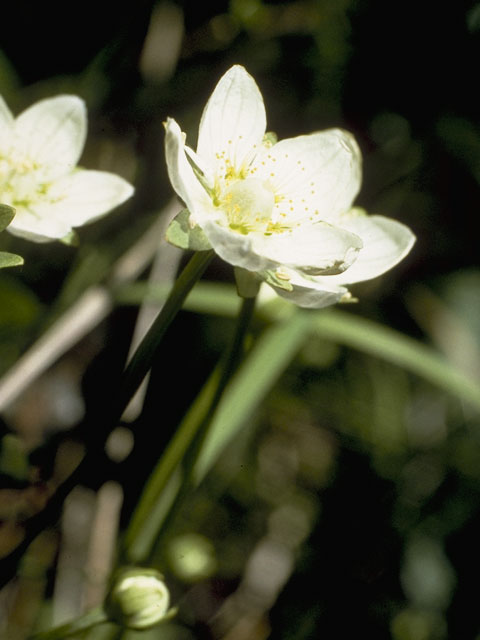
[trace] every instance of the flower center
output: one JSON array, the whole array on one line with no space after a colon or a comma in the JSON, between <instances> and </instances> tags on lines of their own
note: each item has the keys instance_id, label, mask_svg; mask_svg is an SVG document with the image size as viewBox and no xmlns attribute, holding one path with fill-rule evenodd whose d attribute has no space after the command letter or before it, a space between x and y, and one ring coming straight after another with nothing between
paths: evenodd
<instances>
[{"instance_id":1,"label":"flower center","mask_svg":"<svg viewBox=\"0 0 480 640\"><path fill-rule=\"evenodd\" d=\"M231 229L245 235L254 230L259 231L265 231L270 220L275 202L275 197L273 192L265 186L263 182L254 178L245 178L247 179L237 181L227 188L223 193L220 202L221 209L226 213L229 226Z\"/></svg>"},{"instance_id":2,"label":"flower center","mask_svg":"<svg viewBox=\"0 0 480 640\"><path fill-rule=\"evenodd\" d=\"M53 183L48 179L47 166L38 163L19 150L12 144L9 149L0 154L0 202L15 207L17 221L27 216L41 220L43 214L39 213L36 209L37 205L53 204L62 199L63 195L52 195L51 188Z\"/></svg>"},{"instance_id":3,"label":"flower center","mask_svg":"<svg viewBox=\"0 0 480 640\"><path fill-rule=\"evenodd\" d=\"M38 171L39 167L33 162L28 159L15 154L15 149L11 149L9 153L0 155L0 197L1 201L14 207L23 206L32 201L40 198L47 192L48 184L42 181Z\"/></svg>"}]
</instances>

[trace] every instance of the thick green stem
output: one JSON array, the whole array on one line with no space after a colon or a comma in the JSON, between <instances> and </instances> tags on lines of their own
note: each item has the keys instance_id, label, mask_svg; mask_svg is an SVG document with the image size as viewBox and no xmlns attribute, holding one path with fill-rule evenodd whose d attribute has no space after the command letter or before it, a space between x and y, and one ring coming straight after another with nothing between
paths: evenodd
<instances>
[{"instance_id":1,"label":"thick green stem","mask_svg":"<svg viewBox=\"0 0 480 640\"><path fill-rule=\"evenodd\" d=\"M145 336L124 371L121 381L115 415L118 420L140 385L143 379L152 365L156 350L172 320L181 308L185 299L194 285L202 275L214 255L214 251L204 251L195 253L176 281L172 290L162 309Z\"/></svg>"},{"instance_id":2,"label":"thick green stem","mask_svg":"<svg viewBox=\"0 0 480 640\"><path fill-rule=\"evenodd\" d=\"M223 361L210 378L193 407L193 412L189 412L177 431L149 480L134 514L125 538L124 551L129 561L142 562L150 555L152 547L161 529L165 529L184 497L191 489L195 465L208 432L212 419L226 387L241 357L245 338L255 306L255 298L246 298L243 302L238 319L235 334ZM156 517L155 509L163 493L173 490L173 495L169 505ZM180 486L171 486L175 476L181 465Z\"/></svg>"},{"instance_id":3,"label":"thick green stem","mask_svg":"<svg viewBox=\"0 0 480 640\"><path fill-rule=\"evenodd\" d=\"M192 441L182 462L183 470L183 476L182 489L190 486L197 460L214 414L222 397L224 391L241 358L243 352L245 337L248 330L253 313L256 299L254 296L249 298L244 298L238 319L235 333L233 339L225 356L224 362L221 366L221 376L212 399L211 403L205 416L201 421Z\"/></svg>"},{"instance_id":4,"label":"thick green stem","mask_svg":"<svg viewBox=\"0 0 480 640\"><path fill-rule=\"evenodd\" d=\"M31 636L29 640L62 640L66 638L70 638L89 630L98 625L108 622L108 618L103 608L99 607L92 610L80 617L70 622L46 631L40 632Z\"/></svg>"}]
</instances>

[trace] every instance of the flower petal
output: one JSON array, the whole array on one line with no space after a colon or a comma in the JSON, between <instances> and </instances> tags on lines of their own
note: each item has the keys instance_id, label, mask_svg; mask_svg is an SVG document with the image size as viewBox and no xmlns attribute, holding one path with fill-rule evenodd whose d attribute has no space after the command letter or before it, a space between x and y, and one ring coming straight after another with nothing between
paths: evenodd
<instances>
[{"instance_id":1,"label":"flower petal","mask_svg":"<svg viewBox=\"0 0 480 640\"><path fill-rule=\"evenodd\" d=\"M235 266L241 267L250 271L263 271L278 267L277 263L273 262L261 255L257 255L252 249L253 234L243 235L233 231L226 227L219 224L213 219L206 217L201 223L201 227L216 253L225 261Z\"/></svg>"},{"instance_id":2,"label":"flower petal","mask_svg":"<svg viewBox=\"0 0 480 640\"><path fill-rule=\"evenodd\" d=\"M87 123L86 109L83 100L75 96L64 95L39 101L19 115L15 121L14 128L16 136L15 149L19 156L27 158L37 166L41 167L45 180L51 180L72 170L76 165L83 149L86 137Z\"/></svg>"},{"instance_id":3,"label":"flower petal","mask_svg":"<svg viewBox=\"0 0 480 640\"><path fill-rule=\"evenodd\" d=\"M313 216L320 220L335 222L340 214L350 209L361 185L361 153L352 135L340 129L333 129L280 141L269 149L262 152L255 160L251 169L256 178L267 181L277 196L276 217L289 221L307 219Z\"/></svg>"},{"instance_id":4,"label":"flower petal","mask_svg":"<svg viewBox=\"0 0 480 640\"><path fill-rule=\"evenodd\" d=\"M339 273L348 268L355 260L363 245L361 239L355 234L347 230L324 223L306 224L271 235L256 235L253 240L252 250L279 265L285 266L310 275L318 275L327 271L331 273Z\"/></svg>"},{"instance_id":5,"label":"flower petal","mask_svg":"<svg viewBox=\"0 0 480 640\"><path fill-rule=\"evenodd\" d=\"M47 200L34 206L38 215L43 218L51 215L66 221L73 227L79 226L99 218L121 204L133 195L134 189L127 181L115 174L102 171L93 171L80 169L56 181L48 191Z\"/></svg>"},{"instance_id":6,"label":"flower petal","mask_svg":"<svg viewBox=\"0 0 480 640\"><path fill-rule=\"evenodd\" d=\"M213 205L205 189L195 175L191 165L187 159L184 141L184 135L175 120L171 118L167 118L165 125L166 132L165 141L165 149L168 174L172 185L178 196L184 201L194 220L198 212L211 209Z\"/></svg>"},{"instance_id":7,"label":"flower petal","mask_svg":"<svg viewBox=\"0 0 480 640\"><path fill-rule=\"evenodd\" d=\"M40 217L32 207L18 206L17 204L15 218L9 226L8 231L14 235L36 242L46 242L65 237L71 230L71 225L68 220L64 220L55 216L55 212L50 210L49 216Z\"/></svg>"},{"instance_id":8,"label":"flower petal","mask_svg":"<svg viewBox=\"0 0 480 640\"><path fill-rule=\"evenodd\" d=\"M344 226L350 231L360 236L364 245L354 264L341 274L329 276L328 282L339 284L350 284L374 278L384 273L395 266L399 262L409 253L415 241L415 236L408 227L394 220L378 215L369 216L365 215L359 215L351 218Z\"/></svg>"},{"instance_id":9,"label":"flower petal","mask_svg":"<svg viewBox=\"0 0 480 640\"><path fill-rule=\"evenodd\" d=\"M340 301L344 296L348 295L348 290L344 287L332 285L322 283L321 285L311 280L292 273L290 283L293 287L291 291L286 290L270 285L280 296L302 307L309 308L323 308L334 304Z\"/></svg>"},{"instance_id":10,"label":"flower petal","mask_svg":"<svg viewBox=\"0 0 480 640\"><path fill-rule=\"evenodd\" d=\"M216 253L227 262L251 271L263 271L288 267L307 274L315 274L334 271L336 273L345 269L353 263L362 244L358 237L348 231L325 224L311 225L307 228L299 228L269 235L258 233L241 234L211 219L205 218L200 225Z\"/></svg>"},{"instance_id":11,"label":"flower petal","mask_svg":"<svg viewBox=\"0 0 480 640\"><path fill-rule=\"evenodd\" d=\"M266 126L266 115L262 96L256 83L243 67L235 65L221 78L209 99L203 112L200 124L197 151L200 157L212 161L216 158L225 162L225 171L220 167L218 168L225 173L228 168L232 167L239 171L250 163L256 148L260 148Z\"/></svg>"},{"instance_id":12,"label":"flower petal","mask_svg":"<svg viewBox=\"0 0 480 640\"><path fill-rule=\"evenodd\" d=\"M97 219L122 203L133 194L133 187L121 177L107 172L82 170L80 169L54 182L43 197L31 203L27 206L17 206L16 215L8 229L15 235L21 236L34 241L42 242L65 237L72 229L85 223Z\"/></svg>"}]
</instances>

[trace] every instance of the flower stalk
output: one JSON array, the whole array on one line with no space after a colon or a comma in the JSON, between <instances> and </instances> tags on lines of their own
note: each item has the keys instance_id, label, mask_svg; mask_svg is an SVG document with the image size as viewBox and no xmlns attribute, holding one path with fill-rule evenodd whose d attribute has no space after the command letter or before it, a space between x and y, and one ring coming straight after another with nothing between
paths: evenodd
<instances>
[{"instance_id":1,"label":"flower stalk","mask_svg":"<svg viewBox=\"0 0 480 640\"><path fill-rule=\"evenodd\" d=\"M201 277L214 256L214 251L195 252L192 257L176 281L170 294L160 312L130 360L122 376L119 392L119 399L114 416L115 421L119 420L123 412L140 385L143 379L152 365L156 351L168 327L182 306L184 301L194 285Z\"/></svg>"},{"instance_id":2,"label":"flower stalk","mask_svg":"<svg viewBox=\"0 0 480 640\"><path fill-rule=\"evenodd\" d=\"M209 380L205 400L199 406L195 415L184 420L154 470L143 492L126 533L123 552L129 561L144 562L151 555L154 544L159 544L159 534L165 530L192 487L196 463L208 433L213 417L225 390L244 352L245 340L255 308L256 297L243 298L232 340L219 366ZM155 505L168 485L181 465L181 482L168 509L156 521L151 518Z\"/></svg>"}]
</instances>

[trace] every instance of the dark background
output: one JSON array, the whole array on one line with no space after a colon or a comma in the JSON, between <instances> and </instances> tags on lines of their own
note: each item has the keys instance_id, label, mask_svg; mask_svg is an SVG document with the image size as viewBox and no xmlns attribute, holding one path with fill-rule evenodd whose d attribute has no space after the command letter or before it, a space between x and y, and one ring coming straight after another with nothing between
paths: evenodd
<instances>
[{"instance_id":1,"label":"dark background","mask_svg":"<svg viewBox=\"0 0 480 640\"><path fill-rule=\"evenodd\" d=\"M353 291L361 300L350 312L376 320L434 346L460 368L466 363L459 336L468 332L473 375L479 374L480 286L478 239L480 152L478 65L480 50L480 4L473 2L396 2L340 0L273 2L85 2L77 4L56 2L15 2L2 9L0 91L15 113L39 98L64 91L81 94L89 106L89 139L82 164L120 172L137 186L134 200L106 218L79 231L80 249L52 244L47 261L42 247L2 235L2 245L26 257L22 271L0 275L0 304L14 291L20 312L0 325L0 352L3 371L35 340L66 280L88 251L106 258L84 281L90 284L141 232L171 196L163 158L162 119L176 117L193 143L203 105L221 75L234 63L243 64L256 80L265 98L269 128L283 138L339 125L355 133L364 156L364 184L357 203L371 212L390 216L410 226L418 237L413 251L394 271ZM478 416L454 398L390 364L324 343L311 346L294 361L260 412L255 438L242 451L235 476L225 482L221 465L194 498L171 535L193 528L214 543L219 570L194 588L172 578L185 609L179 620L193 635L175 628L170 637L222 637L213 621L222 604L245 580L245 567L261 540L270 539L272 515L279 507L292 504L311 516L304 538L290 548L294 563L272 598L264 602L250 584L256 604L242 614L251 625L245 635L230 621L239 638L278 638L357 637L406 639L478 638L480 625L473 599L479 559L480 442ZM96 491L106 479L115 478L126 491L121 523L125 524L148 471L222 350L232 328L229 320L188 313L181 314L154 366L144 410L135 424L135 449L121 465L102 458L83 484ZM115 392L115 376L125 356L136 314L135 308L120 306L92 337L76 349L73 360L84 401L89 408ZM46 481L50 462L66 430L51 430L38 441L17 411L4 417L4 432L26 440L30 463ZM153 14L157 16L157 52L149 66L142 57ZM232 281L229 267L216 261L206 274L208 279ZM70 425L78 441L89 441L88 423ZM160 414L163 428L152 449L152 426ZM5 486L23 489L24 485L4 474Z\"/></svg>"}]
</instances>

